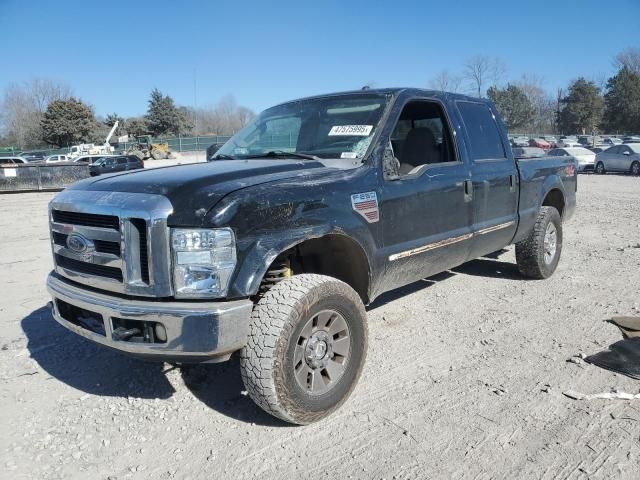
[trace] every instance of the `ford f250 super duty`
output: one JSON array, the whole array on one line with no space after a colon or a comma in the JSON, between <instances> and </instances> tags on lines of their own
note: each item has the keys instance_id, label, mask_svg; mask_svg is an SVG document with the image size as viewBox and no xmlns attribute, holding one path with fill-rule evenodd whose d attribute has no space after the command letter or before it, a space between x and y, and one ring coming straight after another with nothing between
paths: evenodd
<instances>
[{"instance_id":1,"label":"ford f250 super duty","mask_svg":"<svg viewBox=\"0 0 640 480\"><path fill-rule=\"evenodd\" d=\"M577 184L575 160L570 157L548 157L517 161L513 157L505 128L492 102L466 96L414 89L380 89L333 94L292 101L266 110L219 149L209 163L118 173L80 181L57 195L49 204L51 243L55 267L47 279L55 319L63 326L99 344L143 358L177 363L225 361L237 351L246 388L252 399L266 411L291 423L306 424L328 416L348 398L362 371L367 349L366 306L382 293L413 282L514 244L517 263L522 275L542 280L554 273L561 254L564 222L574 213Z\"/></svg>"}]
</instances>

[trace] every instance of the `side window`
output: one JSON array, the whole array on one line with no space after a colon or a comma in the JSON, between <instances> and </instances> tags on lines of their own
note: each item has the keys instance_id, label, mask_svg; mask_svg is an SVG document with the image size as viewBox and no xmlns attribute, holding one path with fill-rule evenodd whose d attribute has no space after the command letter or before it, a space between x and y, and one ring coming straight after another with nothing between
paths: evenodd
<instances>
[{"instance_id":1,"label":"side window","mask_svg":"<svg viewBox=\"0 0 640 480\"><path fill-rule=\"evenodd\" d=\"M506 158L501 136L493 114L487 105L483 103L460 101L457 105L462 117L470 144L469 149L472 160L499 159Z\"/></svg>"},{"instance_id":2,"label":"side window","mask_svg":"<svg viewBox=\"0 0 640 480\"><path fill-rule=\"evenodd\" d=\"M126 165L127 163L127 158L125 157L118 157L117 159L117 163L120 165Z\"/></svg>"},{"instance_id":3,"label":"side window","mask_svg":"<svg viewBox=\"0 0 640 480\"><path fill-rule=\"evenodd\" d=\"M421 101L413 101L405 105L393 131L391 137L391 142L395 156L399 163L399 172L400 176L417 173L423 166L456 161L455 150L447 121L441 106L437 102Z\"/></svg>"},{"instance_id":4,"label":"side window","mask_svg":"<svg viewBox=\"0 0 640 480\"><path fill-rule=\"evenodd\" d=\"M621 153L621 147L617 146L615 146L611 148L607 151L607 153L612 154L617 154Z\"/></svg>"}]
</instances>

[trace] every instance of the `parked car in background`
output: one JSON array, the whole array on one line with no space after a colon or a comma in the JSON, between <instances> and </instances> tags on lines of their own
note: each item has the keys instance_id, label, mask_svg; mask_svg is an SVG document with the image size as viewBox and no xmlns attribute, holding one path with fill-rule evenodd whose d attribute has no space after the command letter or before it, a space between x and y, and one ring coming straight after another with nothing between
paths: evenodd
<instances>
[{"instance_id":1,"label":"parked car in background","mask_svg":"<svg viewBox=\"0 0 640 480\"><path fill-rule=\"evenodd\" d=\"M21 152L20 156L29 162L38 161L43 161L47 156L46 151L30 151L26 152Z\"/></svg>"},{"instance_id":2,"label":"parked car in background","mask_svg":"<svg viewBox=\"0 0 640 480\"><path fill-rule=\"evenodd\" d=\"M640 143L640 136L624 136L622 140L624 144L633 143Z\"/></svg>"},{"instance_id":3,"label":"parked car in background","mask_svg":"<svg viewBox=\"0 0 640 480\"><path fill-rule=\"evenodd\" d=\"M542 148L534 147L514 147L512 149L514 157L517 159L538 158L543 157L548 154Z\"/></svg>"},{"instance_id":4,"label":"parked car in background","mask_svg":"<svg viewBox=\"0 0 640 480\"><path fill-rule=\"evenodd\" d=\"M49 164L52 163L57 163L62 162L71 161L71 158L66 155L56 154L58 155L51 155L47 157L46 156L45 163Z\"/></svg>"},{"instance_id":5,"label":"parked car in background","mask_svg":"<svg viewBox=\"0 0 640 480\"><path fill-rule=\"evenodd\" d=\"M579 143L575 137L567 137L563 139L562 139L557 143L557 147L560 148L582 147L582 144Z\"/></svg>"},{"instance_id":6,"label":"parked car in background","mask_svg":"<svg viewBox=\"0 0 640 480\"><path fill-rule=\"evenodd\" d=\"M627 172L633 175L640 175L640 142L638 143L632 143L614 146L596 155L596 162L595 169L596 173L603 174L607 172Z\"/></svg>"},{"instance_id":7,"label":"parked car in background","mask_svg":"<svg viewBox=\"0 0 640 480\"><path fill-rule=\"evenodd\" d=\"M622 139L614 137L608 137L601 140L604 145L610 146L619 145L623 143Z\"/></svg>"},{"instance_id":8,"label":"parked car in background","mask_svg":"<svg viewBox=\"0 0 640 480\"><path fill-rule=\"evenodd\" d=\"M139 157L132 155L127 156L122 156L102 157L89 166L91 176L95 176L108 173L122 172L123 171L140 169L144 168L144 162Z\"/></svg>"},{"instance_id":9,"label":"parked car in background","mask_svg":"<svg viewBox=\"0 0 640 480\"><path fill-rule=\"evenodd\" d=\"M113 157L110 155L84 155L78 157L74 159L74 163L86 163L90 165L94 164L95 162L99 160L99 159Z\"/></svg>"},{"instance_id":10,"label":"parked car in background","mask_svg":"<svg viewBox=\"0 0 640 480\"><path fill-rule=\"evenodd\" d=\"M550 144L551 148L556 148L557 146L558 139L554 136L543 136L539 138L541 138L546 141Z\"/></svg>"},{"instance_id":11,"label":"parked car in background","mask_svg":"<svg viewBox=\"0 0 640 480\"><path fill-rule=\"evenodd\" d=\"M592 147L588 147L588 151L589 150L595 154L600 153L611 147L607 145L599 145L601 146Z\"/></svg>"},{"instance_id":12,"label":"parked car in background","mask_svg":"<svg viewBox=\"0 0 640 480\"><path fill-rule=\"evenodd\" d=\"M547 153L548 156L570 156L575 158L577 163L578 172L593 171L596 157L595 153L583 147L566 147L564 148L558 148L552 150Z\"/></svg>"},{"instance_id":13,"label":"parked car in background","mask_svg":"<svg viewBox=\"0 0 640 480\"><path fill-rule=\"evenodd\" d=\"M534 147L540 148L546 151L551 149L551 147L550 143L545 140L541 138L534 138L529 140L529 146Z\"/></svg>"},{"instance_id":14,"label":"parked car in background","mask_svg":"<svg viewBox=\"0 0 640 480\"><path fill-rule=\"evenodd\" d=\"M513 137L511 141L513 147L525 147L529 146L529 138L524 136L520 136L516 137Z\"/></svg>"},{"instance_id":15,"label":"parked car in background","mask_svg":"<svg viewBox=\"0 0 640 480\"><path fill-rule=\"evenodd\" d=\"M6 165L25 164L29 162L24 158L20 156L2 156L4 157L0 157L0 165Z\"/></svg>"}]
</instances>

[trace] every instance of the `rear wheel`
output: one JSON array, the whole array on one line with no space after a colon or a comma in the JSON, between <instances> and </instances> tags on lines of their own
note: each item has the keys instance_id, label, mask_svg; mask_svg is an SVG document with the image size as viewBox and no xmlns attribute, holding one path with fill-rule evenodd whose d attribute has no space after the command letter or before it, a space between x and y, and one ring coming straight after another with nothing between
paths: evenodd
<instances>
[{"instance_id":1,"label":"rear wheel","mask_svg":"<svg viewBox=\"0 0 640 480\"><path fill-rule=\"evenodd\" d=\"M602 174L606 173L604 166L605 165L601 162L599 162L596 164L595 171L597 174Z\"/></svg>"},{"instance_id":2,"label":"rear wheel","mask_svg":"<svg viewBox=\"0 0 640 480\"><path fill-rule=\"evenodd\" d=\"M636 176L640 175L640 162L636 161L634 161L631 166L630 169L630 173L635 176Z\"/></svg>"},{"instance_id":3,"label":"rear wheel","mask_svg":"<svg viewBox=\"0 0 640 480\"><path fill-rule=\"evenodd\" d=\"M516 261L520 271L525 276L536 279L544 279L550 277L554 272L559 261L562 249L562 222L558 211L554 207L542 206L533 228L526 239L516 244Z\"/></svg>"},{"instance_id":4,"label":"rear wheel","mask_svg":"<svg viewBox=\"0 0 640 480\"><path fill-rule=\"evenodd\" d=\"M267 412L285 421L297 424L308 424L328 416L345 402L357 383L365 361L367 346L367 327L364 306L358 294L346 284L334 278L312 274L303 274L281 281L271 288L256 305L252 314L249 341L241 353L241 374L250 397Z\"/></svg>"}]
</instances>

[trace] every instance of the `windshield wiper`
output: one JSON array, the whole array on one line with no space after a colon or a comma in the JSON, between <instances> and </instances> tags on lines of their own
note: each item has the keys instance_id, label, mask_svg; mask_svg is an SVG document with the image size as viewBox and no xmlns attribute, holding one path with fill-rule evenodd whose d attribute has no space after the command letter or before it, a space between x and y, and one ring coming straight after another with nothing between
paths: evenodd
<instances>
[{"instance_id":1,"label":"windshield wiper","mask_svg":"<svg viewBox=\"0 0 640 480\"><path fill-rule=\"evenodd\" d=\"M214 161L215 160L219 159L236 160L236 157L230 155L224 154L217 154L213 156Z\"/></svg>"},{"instance_id":2,"label":"windshield wiper","mask_svg":"<svg viewBox=\"0 0 640 480\"><path fill-rule=\"evenodd\" d=\"M314 155L309 154L301 152L288 152L281 150L273 150L260 154L252 155L245 158L267 158L271 157L276 158L282 158L291 157L304 159L311 160L320 160L320 158Z\"/></svg>"}]
</instances>

